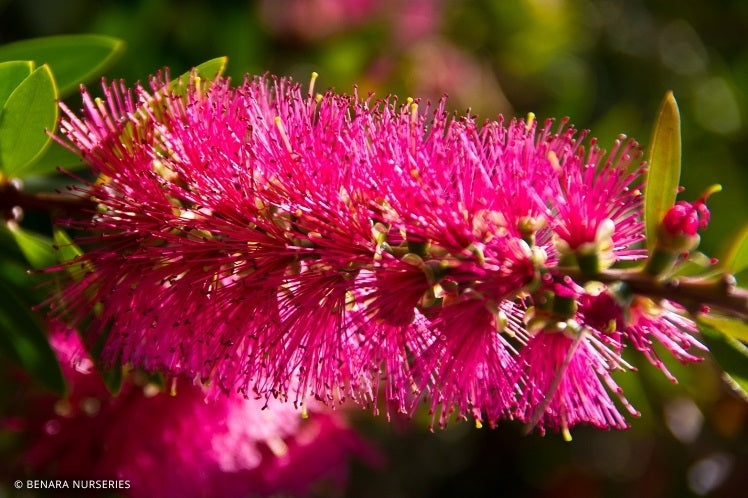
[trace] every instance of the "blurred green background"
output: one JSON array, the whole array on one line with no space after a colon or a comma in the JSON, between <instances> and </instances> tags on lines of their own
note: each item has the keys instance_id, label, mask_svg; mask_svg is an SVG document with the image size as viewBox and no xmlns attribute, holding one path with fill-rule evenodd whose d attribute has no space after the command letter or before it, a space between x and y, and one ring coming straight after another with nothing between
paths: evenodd
<instances>
[{"instance_id":1,"label":"blurred green background","mask_svg":"<svg viewBox=\"0 0 748 498\"><path fill-rule=\"evenodd\" d=\"M43 35L92 32L115 36L127 41L127 53L106 75L135 82L168 65L176 75L205 60L221 55L229 56L228 74L239 80L246 73L270 72L306 81L313 70L321 73L316 87L350 91L354 83L364 93L408 95L432 99L448 94L451 108L494 119L499 113L515 117L534 111L539 118L569 116L577 128L589 128L605 148L622 132L646 146L660 100L668 89L674 90L683 118L684 199L693 200L711 183L722 182L725 191L709 199L714 219L703 237L702 250L715 257L746 220L748 175L744 158L748 156L748 2L741 0L698 1L488 0L263 0L259 1L137 0L0 0L0 44ZM574 429L574 442L565 444L558 435L522 437L519 425L507 423L491 431L463 423L435 434L427 433L426 424L387 423L360 413L354 415L361 430L385 449L390 463L383 469L355 468L348 496L511 496L628 497L743 496L748 467L747 404L729 392L708 360L696 366L671 365L682 384L673 386L657 371L642 362L639 373L619 377L630 400L643 412L624 433Z\"/></svg>"}]
</instances>

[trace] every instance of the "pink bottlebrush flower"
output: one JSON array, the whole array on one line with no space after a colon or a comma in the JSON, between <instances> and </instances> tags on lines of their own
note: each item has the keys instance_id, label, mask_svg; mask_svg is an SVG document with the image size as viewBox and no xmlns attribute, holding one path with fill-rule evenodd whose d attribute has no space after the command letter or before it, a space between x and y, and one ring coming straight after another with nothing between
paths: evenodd
<instances>
[{"instance_id":1,"label":"pink bottlebrush flower","mask_svg":"<svg viewBox=\"0 0 748 498\"><path fill-rule=\"evenodd\" d=\"M522 393L518 400L516 415L531 429L537 425L543 433L547 427L562 431L568 436L568 427L581 422L602 428L625 428L629 426L608 393L612 391L631 414L638 415L609 373L613 370L623 370L628 366L619 355L623 345L619 342L620 333L616 333L617 321L621 315L620 309L603 294L591 295L567 279L562 283L547 280L545 290L541 290L535 306L526 317L528 328L533 335L519 353L518 369L515 373L515 382L522 386Z\"/></svg>"},{"instance_id":2,"label":"pink bottlebrush flower","mask_svg":"<svg viewBox=\"0 0 748 498\"><path fill-rule=\"evenodd\" d=\"M524 384L517 408L517 417L532 427L537 425L543 433L546 428L567 432L569 427L579 423L585 423L601 428L625 428L629 426L608 393L612 391L632 415L639 415L623 396L620 388L611 377L610 370L621 366L615 361L616 354L581 328L577 331L543 330L536 334L520 352L518 379Z\"/></svg>"},{"instance_id":3,"label":"pink bottlebrush flower","mask_svg":"<svg viewBox=\"0 0 748 498\"><path fill-rule=\"evenodd\" d=\"M119 395L112 397L94 370L75 333L58 329L51 336L51 342L61 361L71 392L64 400L37 399L34 413L24 415L25 427L21 430L30 438L21 463L36 477L64 479L117 479L129 481L129 488L119 491L136 496L261 496L284 492L300 496L308 494L319 481L326 480L340 489L345 485L349 460L356 455L378 465L379 454L348 428L340 414L312 411L309 420L303 420L299 411L289 404L223 397L207 402L203 389L181 379L173 384L174 395L163 393L143 379L125 382Z\"/></svg>"},{"instance_id":4,"label":"pink bottlebrush flower","mask_svg":"<svg viewBox=\"0 0 748 498\"><path fill-rule=\"evenodd\" d=\"M587 155L578 141L549 152L549 160L554 167L562 170L557 177L558 184L554 186L556 203L552 226L556 238L556 245L561 255L573 253L582 271L593 273L610 266L617 261L641 259L647 253L634 245L643 240L641 214L642 195L639 189L642 181L643 163L633 168L629 167L641 154L635 142L618 139L608 156L592 142Z\"/></svg>"},{"instance_id":5,"label":"pink bottlebrush flower","mask_svg":"<svg viewBox=\"0 0 748 498\"><path fill-rule=\"evenodd\" d=\"M546 393L551 373L570 344L546 333L532 335L526 328L528 306L538 307L540 277L575 261L583 271L594 272L615 262L643 257L640 184L642 179L635 143L618 141L608 157L568 126L529 120L475 122L474 118L449 116L444 101L432 106L331 93L316 98L284 79L254 78L233 88L225 78L208 84L194 78L184 96L171 93L162 78L131 92L118 83L105 88L105 101L93 101L85 91L82 118L66 108L61 131L99 179L74 190L98 204L87 219L67 220L67 226L87 233L76 239L88 252L60 268L72 274L63 292L51 300L52 313L77 324L90 320L89 341L107 334L102 358L198 378L218 391L301 402L311 396L333 404L349 397L375 407L381 391L389 409L410 413L422 398L442 424L450 413L493 423L518 411L526 419ZM622 344L590 308L575 316L582 327L588 314L591 328L569 358L569 381L583 380L590 392L574 394L565 387L545 424L555 428L579 422L624 427L608 408L582 406L580 400L598 398L608 369L617 367ZM518 394L515 380L529 390ZM554 353L541 362L546 347Z\"/></svg>"},{"instance_id":6,"label":"pink bottlebrush flower","mask_svg":"<svg viewBox=\"0 0 748 498\"><path fill-rule=\"evenodd\" d=\"M672 382L676 382L675 378L667 369L655 349L657 342L682 363L697 362L703 359L689 352L692 347L705 351L706 347L699 342L693 335L697 332L697 327L692 321L684 316L682 309L675 304L665 301L658 304L645 297L636 297L629 309L629 316L624 330L624 334L634 348L643 353L650 363L659 368Z\"/></svg>"}]
</instances>

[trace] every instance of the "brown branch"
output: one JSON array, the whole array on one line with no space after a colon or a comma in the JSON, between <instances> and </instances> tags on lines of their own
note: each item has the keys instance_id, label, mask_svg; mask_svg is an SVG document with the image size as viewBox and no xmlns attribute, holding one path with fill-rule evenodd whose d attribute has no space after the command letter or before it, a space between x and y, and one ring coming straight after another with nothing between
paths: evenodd
<instances>
[{"instance_id":1,"label":"brown branch","mask_svg":"<svg viewBox=\"0 0 748 498\"><path fill-rule=\"evenodd\" d=\"M53 214L72 215L89 215L96 207L96 202L73 194L55 193L31 193L21 190L11 182L0 182L0 215L7 219L13 219L13 209L19 206L22 210Z\"/></svg>"},{"instance_id":2,"label":"brown branch","mask_svg":"<svg viewBox=\"0 0 748 498\"><path fill-rule=\"evenodd\" d=\"M708 280L683 277L663 279L635 270L617 270L613 269L605 270L593 275L585 275L577 269L560 268L558 269L579 282L597 281L605 283L621 282L627 285L633 293L650 297L656 299L665 299L678 303L694 314L699 312L701 307L706 306L744 321L748 321L748 289L736 287L734 276L725 273L721 278Z\"/></svg>"}]
</instances>

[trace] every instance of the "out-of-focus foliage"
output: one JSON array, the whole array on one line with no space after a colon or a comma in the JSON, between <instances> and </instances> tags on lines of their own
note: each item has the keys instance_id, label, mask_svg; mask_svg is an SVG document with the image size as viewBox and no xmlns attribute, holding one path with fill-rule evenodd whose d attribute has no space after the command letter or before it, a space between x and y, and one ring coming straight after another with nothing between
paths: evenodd
<instances>
[{"instance_id":1,"label":"out-of-focus foliage","mask_svg":"<svg viewBox=\"0 0 748 498\"><path fill-rule=\"evenodd\" d=\"M434 100L447 93L451 109L485 116L537 114L539 118L569 116L575 125L591 129L605 148L622 132L647 145L660 99L669 89L675 93L681 112L684 199L695 200L707 185L720 181L725 189L708 200L713 220L703 236L700 249L712 257L727 253L728 238L736 235L748 209L748 125L748 52L744 33L748 32L748 1L607 0L261 0L255 1L141 0L100 2L95 0L0 0L0 45L32 37L70 33L95 33L124 39L128 49L106 76L141 81L160 67L170 66L174 77L203 61L226 55L230 60L225 73L233 77L268 71L306 81L313 70L321 73L316 88L334 87L348 91L356 83L361 93L409 95ZM386 472L359 468L349 496L694 496L740 496L748 464L748 411L708 361L696 366L667 365L682 384L674 386L649 364L639 364L640 375L617 379L644 415L625 433L576 429L572 445L553 437L522 437L520 428L509 423L491 431L463 423L433 435L424 430L426 424L386 423L360 414L360 429L376 438L388 452L390 462ZM0 279L25 291L19 298L30 305L44 294L24 280L23 255L5 231L0 262ZM71 159L54 145L39 163L46 172ZM28 189L47 190L61 185L59 177L24 178ZM24 225L52 235L46 221L28 213ZM16 387L0 388L0 409L13 402ZM75 95L67 100L74 109L81 105ZM0 439L0 455L8 443Z\"/></svg>"}]
</instances>

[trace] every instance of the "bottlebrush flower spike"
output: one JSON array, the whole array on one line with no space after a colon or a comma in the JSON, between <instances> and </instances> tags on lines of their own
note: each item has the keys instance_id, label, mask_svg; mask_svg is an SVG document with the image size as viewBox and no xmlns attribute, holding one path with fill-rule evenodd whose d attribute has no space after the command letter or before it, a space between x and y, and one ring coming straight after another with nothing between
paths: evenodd
<instances>
[{"instance_id":1,"label":"bottlebrush flower spike","mask_svg":"<svg viewBox=\"0 0 748 498\"><path fill-rule=\"evenodd\" d=\"M193 79L186 96L172 95L163 77L131 92L118 82L105 88L105 101L92 100L85 91L82 118L66 108L61 128L69 144L90 166L97 181L74 190L99 204L87 219L68 220L66 226L91 234L77 239L89 252L60 268L78 273L51 302L52 312L78 324L91 319L88 334L92 341L106 333L103 357L176 374L194 375L217 390L300 401L312 395L332 404L348 397L375 407L382 392L388 409L411 413L423 398L441 425L452 413L493 423L504 417L530 418L538 409L571 339L536 331L526 315L538 307L547 278L569 265L591 274L617 261L643 258L639 153L635 142L619 140L608 156L563 122L488 121L480 126L472 116L449 116L443 100L434 106L413 101L379 100L329 92L316 98L283 78L248 78L235 88L224 78L208 84ZM592 390L579 396L558 392L543 423L555 429L582 422L617 427L626 425L608 406L582 406L581 400L602 399L599 377L613 387L605 372L620 365L620 342L611 347L611 332L592 324L590 333L581 310L575 318L584 336L569 359L568 374Z\"/></svg>"},{"instance_id":2,"label":"bottlebrush flower spike","mask_svg":"<svg viewBox=\"0 0 748 498\"><path fill-rule=\"evenodd\" d=\"M526 314L526 320L533 335L521 351L514 382L524 386L517 407L517 417L528 424L528 430L538 426L543 433L547 427L561 431L569 438L568 428L581 421L602 428L626 428L628 425L607 392L613 391L632 415L639 415L623 396L620 388L609 374L611 370L625 370L628 366L621 358L620 334L615 334L617 320L621 313L619 308L602 294L591 293L567 280L557 283L548 277L537 293L536 307Z\"/></svg>"}]
</instances>

